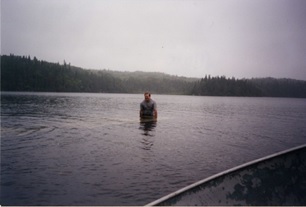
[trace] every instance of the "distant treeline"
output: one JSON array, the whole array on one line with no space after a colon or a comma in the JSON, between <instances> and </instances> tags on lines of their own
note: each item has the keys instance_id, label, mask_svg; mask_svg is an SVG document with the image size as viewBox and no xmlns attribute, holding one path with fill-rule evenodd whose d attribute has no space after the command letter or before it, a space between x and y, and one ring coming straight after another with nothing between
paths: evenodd
<instances>
[{"instance_id":1,"label":"distant treeline","mask_svg":"<svg viewBox=\"0 0 306 207\"><path fill-rule=\"evenodd\" d=\"M63 64L41 61L34 57L33 59L29 56L1 55L1 91L27 91L50 92L93 92L116 93L142 93L147 90L153 93L164 94L196 95L211 96L260 96L283 97L293 97L306 98L306 81L287 79L262 78L252 79L243 79L227 78L223 76L217 77L206 76L201 79L174 76L162 73L146 72L122 72L106 70L86 70L78 67L72 66L64 61Z\"/></svg>"},{"instance_id":2,"label":"distant treeline","mask_svg":"<svg viewBox=\"0 0 306 207\"><path fill-rule=\"evenodd\" d=\"M211 96L262 96L262 91L254 84L251 81L247 80L238 80L234 78L228 79L224 76L219 77L215 77L205 76L205 78L203 78L199 81L195 82L193 89L190 93L194 95Z\"/></svg>"}]
</instances>

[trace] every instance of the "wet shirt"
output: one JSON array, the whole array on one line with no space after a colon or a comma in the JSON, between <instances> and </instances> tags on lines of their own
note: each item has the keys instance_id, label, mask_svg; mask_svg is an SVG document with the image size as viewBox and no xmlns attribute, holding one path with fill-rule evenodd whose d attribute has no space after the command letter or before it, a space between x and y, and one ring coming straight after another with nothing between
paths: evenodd
<instances>
[{"instance_id":1,"label":"wet shirt","mask_svg":"<svg viewBox=\"0 0 306 207\"><path fill-rule=\"evenodd\" d=\"M145 100L141 102L140 106L140 110L144 111L143 112L143 116L153 116L154 109L155 111L156 109L156 102L153 100L151 98L149 102L146 102Z\"/></svg>"}]
</instances>

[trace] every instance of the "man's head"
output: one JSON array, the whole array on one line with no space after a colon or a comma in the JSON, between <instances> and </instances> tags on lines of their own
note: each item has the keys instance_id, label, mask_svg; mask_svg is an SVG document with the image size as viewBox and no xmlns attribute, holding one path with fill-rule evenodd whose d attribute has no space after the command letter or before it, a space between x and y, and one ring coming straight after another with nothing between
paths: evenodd
<instances>
[{"instance_id":1,"label":"man's head","mask_svg":"<svg viewBox=\"0 0 306 207\"><path fill-rule=\"evenodd\" d=\"M151 94L148 92L146 92L144 93L145 101L149 102L150 100Z\"/></svg>"}]
</instances>

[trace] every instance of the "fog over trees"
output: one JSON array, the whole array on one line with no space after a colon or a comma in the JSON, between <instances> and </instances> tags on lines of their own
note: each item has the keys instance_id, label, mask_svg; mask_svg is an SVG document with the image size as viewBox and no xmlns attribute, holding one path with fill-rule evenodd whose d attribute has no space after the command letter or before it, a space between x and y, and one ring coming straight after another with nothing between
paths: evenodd
<instances>
[{"instance_id":1,"label":"fog over trees","mask_svg":"<svg viewBox=\"0 0 306 207\"><path fill-rule=\"evenodd\" d=\"M69 63L63 62L63 64L57 63L52 63L39 60L35 57L25 56L17 56L11 55L1 55L1 91L26 91L49 92L92 92L115 93L141 93L148 91L158 94L198 95L201 96L249 96L288 97L306 98L306 81L290 79L260 78L245 79L227 78L223 76L212 77L208 75L202 78L189 78L170 75L164 73L150 72L124 72L105 70L88 70L73 66Z\"/></svg>"}]
</instances>

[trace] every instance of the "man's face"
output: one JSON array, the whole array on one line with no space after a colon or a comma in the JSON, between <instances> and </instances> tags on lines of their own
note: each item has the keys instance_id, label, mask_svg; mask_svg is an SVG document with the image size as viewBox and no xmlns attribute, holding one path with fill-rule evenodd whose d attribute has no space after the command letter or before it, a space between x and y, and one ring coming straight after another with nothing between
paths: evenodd
<instances>
[{"instance_id":1,"label":"man's face","mask_svg":"<svg viewBox=\"0 0 306 207\"><path fill-rule=\"evenodd\" d=\"M145 96L145 101L148 101L146 102L150 101L150 95L148 94L143 95Z\"/></svg>"}]
</instances>

